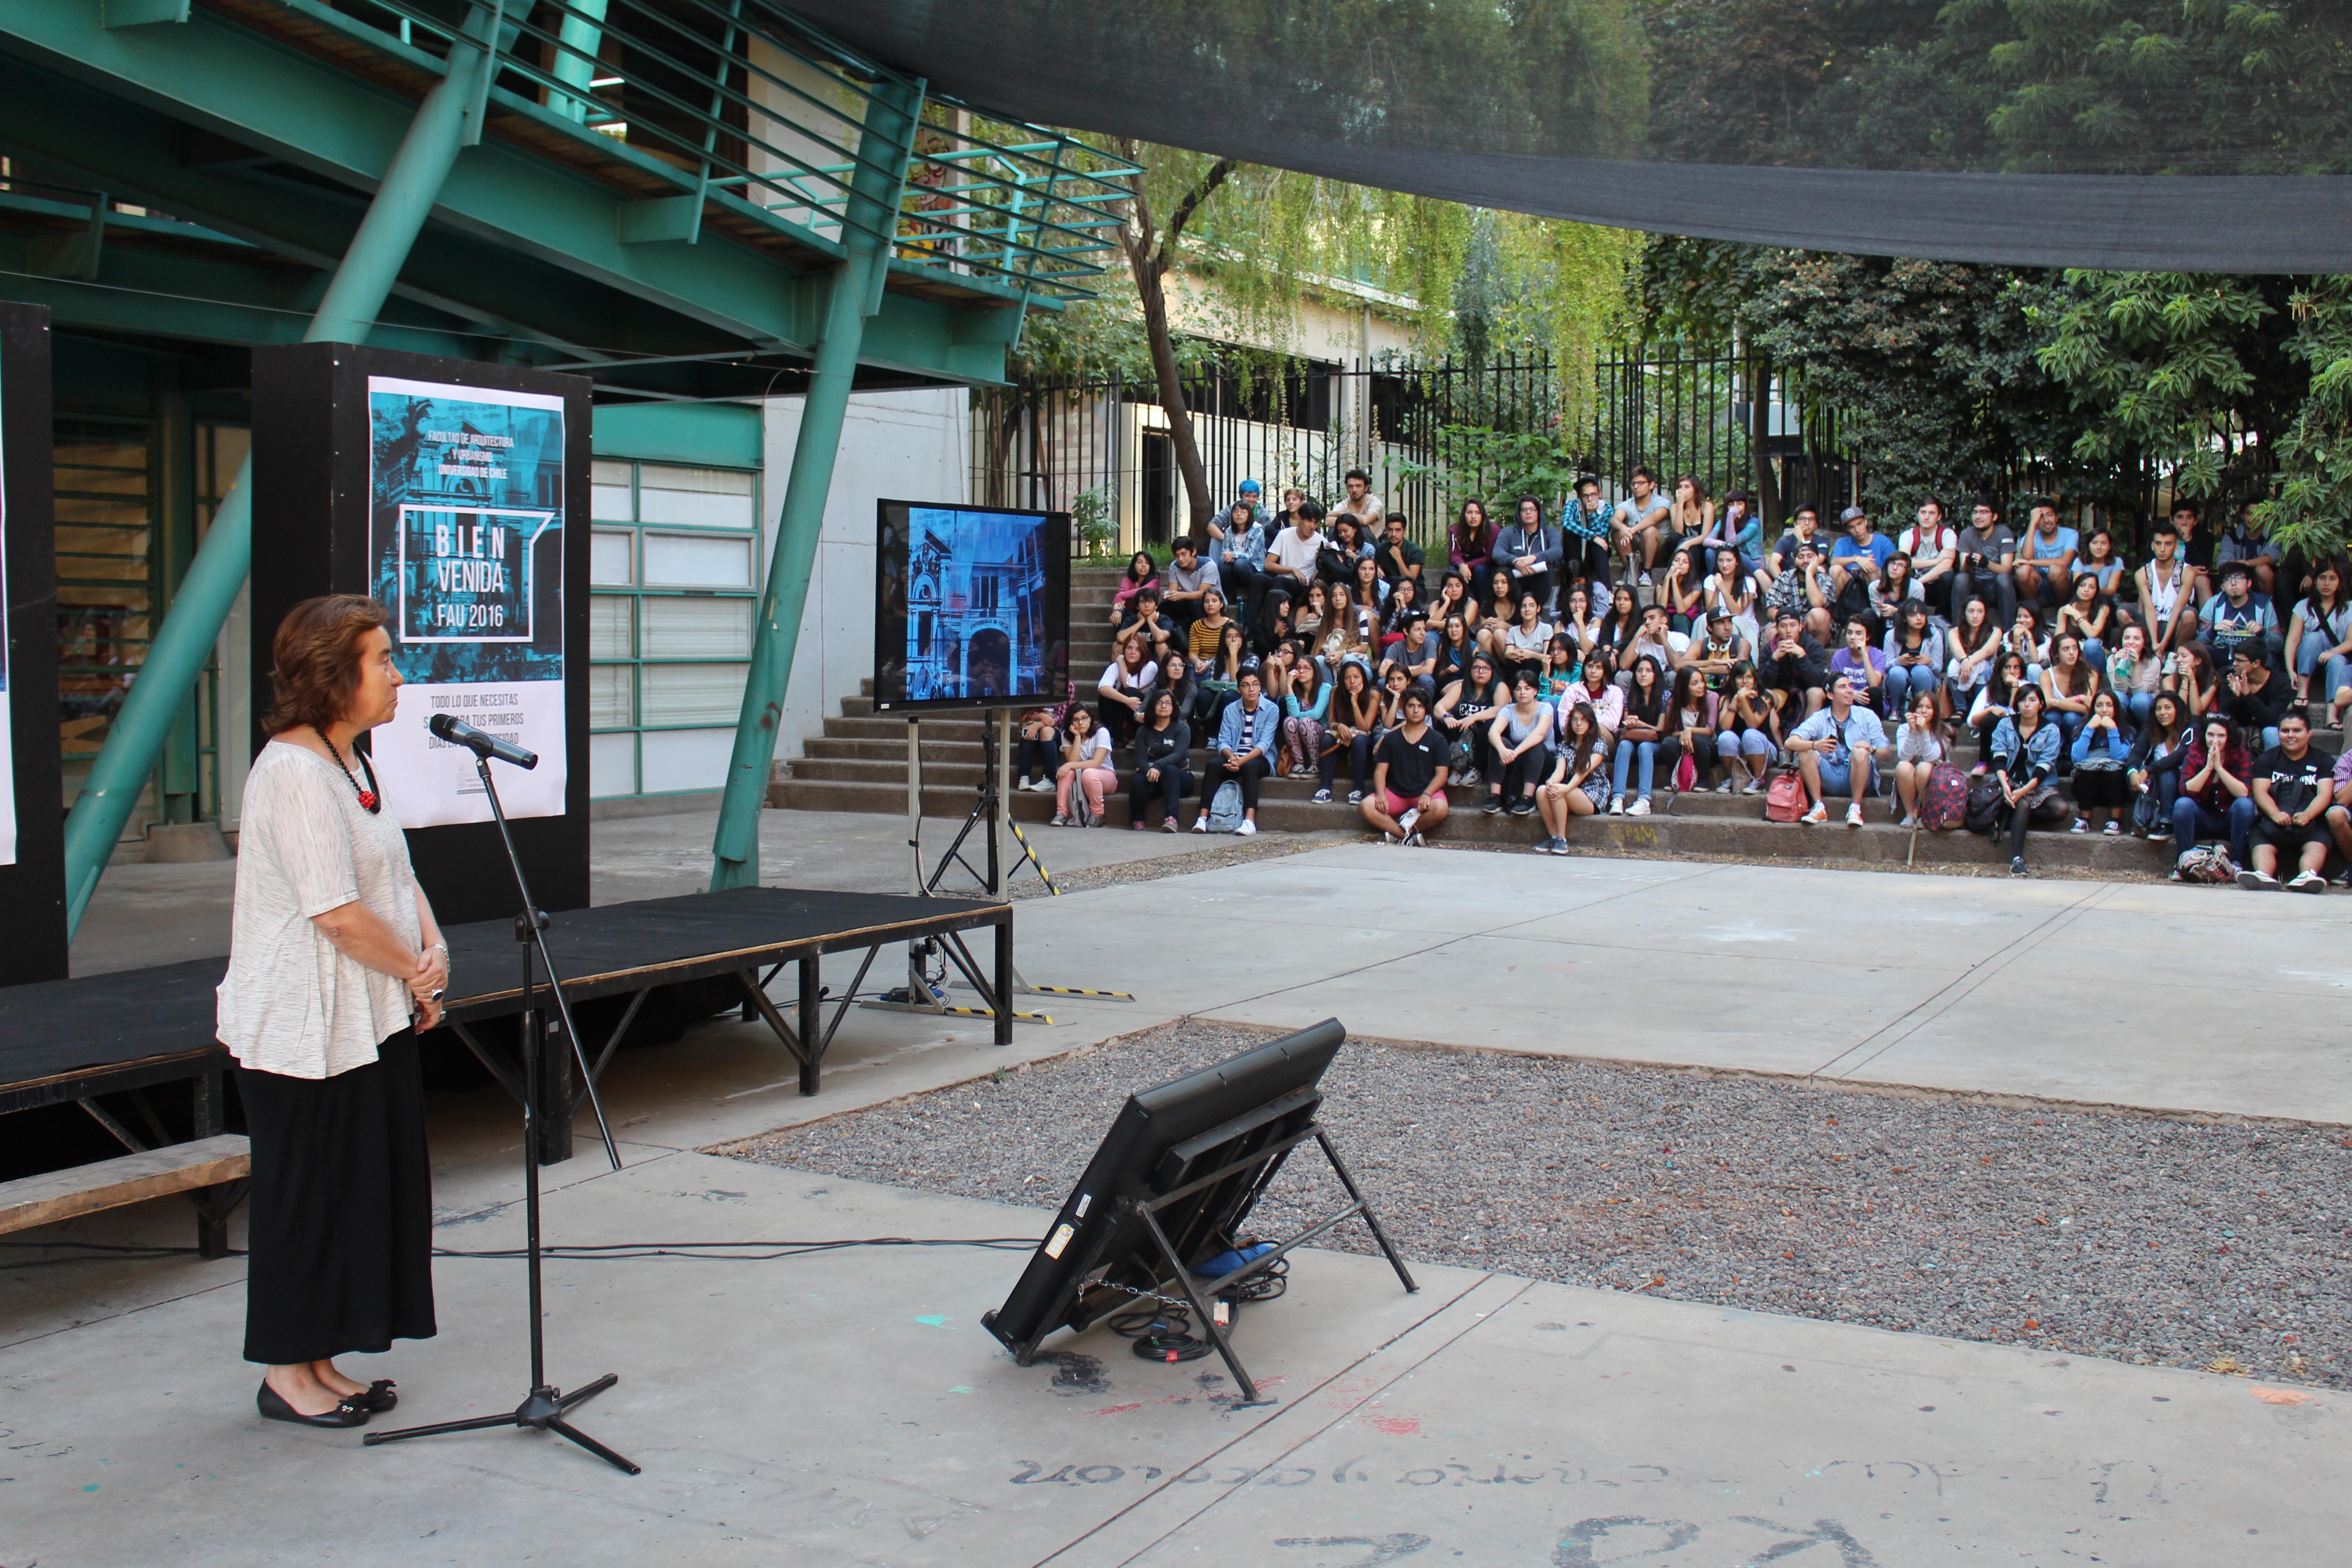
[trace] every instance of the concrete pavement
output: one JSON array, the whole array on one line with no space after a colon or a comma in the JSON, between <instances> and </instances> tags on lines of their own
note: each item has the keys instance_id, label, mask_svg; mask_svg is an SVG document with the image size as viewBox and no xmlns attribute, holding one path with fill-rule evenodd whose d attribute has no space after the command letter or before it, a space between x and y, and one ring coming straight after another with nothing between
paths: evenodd
<instances>
[{"instance_id":1,"label":"concrete pavement","mask_svg":"<svg viewBox=\"0 0 2352 1568\"><path fill-rule=\"evenodd\" d=\"M1277 1403L1237 1409L1217 1363L1146 1363L1104 1330L1055 1342L1050 1364L1018 1368L978 1324L1023 1266L1020 1253L898 1248L761 1262L556 1262L549 1272L551 1373L566 1385L615 1370L622 1383L577 1412L581 1426L646 1467L629 1479L551 1436L494 1431L363 1450L357 1437L261 1423L251 1411L254 1372L233 1360L243 1305L234 1261L192 1267L172 1300L0 1350L8 1408L0 1562L465 1564L548 1556L579 1563L1095 1564L1647 1563L1717 1568L1769 1561L1890 1568L1960 1552L2026 1563L2308 1564L2332 1558L2352 1472L2342 1395L1542 1284L1468 1270L1424 1268L1411 1297L1374 1258L1303 1254L1286 1299L1243 1310L1236 1345ZM638 1148L628 1172L572 1181L550 1197L550 1230L567 1242L774 1237L1035 1236L1043 1212L897 1191L719 1158ZM520 1266L456 1258L436 1266L443 1334L351 1368L400 1381L399 1425L505 1409L523 1394ZM445 1222L442 1244L474 1250L517 1244L520 1216L509 1206Z\"/></svg>"}]
</instances>

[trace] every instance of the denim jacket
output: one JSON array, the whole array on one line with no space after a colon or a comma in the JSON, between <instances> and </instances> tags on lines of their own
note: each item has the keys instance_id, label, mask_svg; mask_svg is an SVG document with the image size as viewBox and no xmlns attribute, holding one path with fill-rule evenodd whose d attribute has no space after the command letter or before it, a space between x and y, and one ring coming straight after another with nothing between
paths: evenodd
<instances>
[{"instance_id":1,"label":"denim jacket","mask_svg":"<svg viewBox=\"0 0 2352 1568\"><path fill-rule=\"evenodd\" d=\"M2059 755L2061 727L2054 720L2045 719L2029 739L2021 743L2014 719L2004 717L1994 731L1990 751L1995 765L2009 774L2014 784L2021 771L2019 752L2023 750L2022 770L2037 783L2049 779L2055 770Z\"/></svg>"},{"instance_id":2,"label":"denim jacket","mask_svg":"<svg viewBox=\"0 0 2352 1568\"><path fill-rule=\"evenodd\" d=\"M1226 538L1214 542L1212 552L1213 557L1220 567L1235 563L1261 570L1268 541L1264 521L1254 521L1248 528L1237 536L1232 532L1229 516L1218 525L1227 530Z\"/></svg>"}]
</instances>

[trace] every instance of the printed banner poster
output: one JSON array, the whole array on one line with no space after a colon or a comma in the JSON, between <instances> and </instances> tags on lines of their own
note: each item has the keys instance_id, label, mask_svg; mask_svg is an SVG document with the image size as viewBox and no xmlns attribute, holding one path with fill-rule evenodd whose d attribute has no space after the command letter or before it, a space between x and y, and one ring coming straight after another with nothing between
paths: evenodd
<instances>
[{"instance_id":1,"label":"printed banner poster","mask_svg":"<svg viewBox=\"0 0 2352 1568\"><path fill-rule=\"evenodd\" d=\"M16 864L17 837L13 748L13 711L10 680L6 570L5 454L0 452L0 865ZM0 399L5 399L5 388L0 386Z\"/></svg>"},{"instance_id":2,"label":"printed banner poster","mask_svg":"<svg viewBox=\"0 0 2352 1568\"><path fill-rule=\"evenodd\" d=\"M564 405L559 396L377 377L370 377L372 595L392 611L394 657L404 680L395 720L374 731L371 748L396 816L406 828L491 820L471 752L440 742L425 730L431 716L443 711L539 754L539 765L528 772L493 762L501 801L509 818L562 816L566 794L563 617Z\"/></svg>"}]
</instances>

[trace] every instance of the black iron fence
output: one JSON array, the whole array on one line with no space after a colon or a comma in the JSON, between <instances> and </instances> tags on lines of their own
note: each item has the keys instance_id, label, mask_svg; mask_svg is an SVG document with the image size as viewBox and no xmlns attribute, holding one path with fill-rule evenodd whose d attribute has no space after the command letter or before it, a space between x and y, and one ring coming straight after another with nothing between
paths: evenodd
<instances>
[{"instance_id":1,"label":"black iron fence","mask_svg":"<svg viewBox=\"0 0 2352 1568\"><path fill-rule=\"evenodd\" d=\"M1644 353L1601 361L1590 385L1571 389L1550 360L1470 364L1449 362L1366 369L1301 361L1257 374L1226 368L1187 377L1182 389L1213 498L1229 504L1244 479L1258 479L1270 504L1291 486L1327 501L1341 494L1343 475L1359 468L1423 545L1435 544L1462 500L1495 501L1523 491L1556 499L1580 472L1598 475L1612 500L1625 493L1635 466L1647 465L1665 489L1686 474L1711 498L1738 488L1761 494L1773 521L1801 501L1843 505L1854 489L1854 467L1842 447L1835 412L1765 384L1760 414L1751 401L1764 378L1736 356ZM1073 510L1082 540L1108 552L1166 543L1189 528L1189 507L1156 383L1109 377L1039 379L974 394L972 494L980 503Z\"/></svg>"}]
</instances>

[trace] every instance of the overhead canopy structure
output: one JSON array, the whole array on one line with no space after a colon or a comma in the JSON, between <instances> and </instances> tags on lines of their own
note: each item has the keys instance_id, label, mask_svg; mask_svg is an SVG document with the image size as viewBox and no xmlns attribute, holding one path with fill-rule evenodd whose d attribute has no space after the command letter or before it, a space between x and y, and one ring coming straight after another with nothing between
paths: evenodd
<instances>
[{"instance_id":1,"label":"overhead canopy structure","mask_svg":"<svg viewBox=\"0 0 2352 1568\"><path fill-rule=\"evenodd\" d=\"M1094 0L789 0L794 8L859 47L966 100L1008 115L1457 202L1650 231L1846 252L2033 266L2265 273L2352 271L2352 8L2336 0L2111 0L2097 6L2021 6L1984 0L1846 0L1836 6L1780 0L1157 0L1122 6Z\"/></svg>"}]
</instances>

